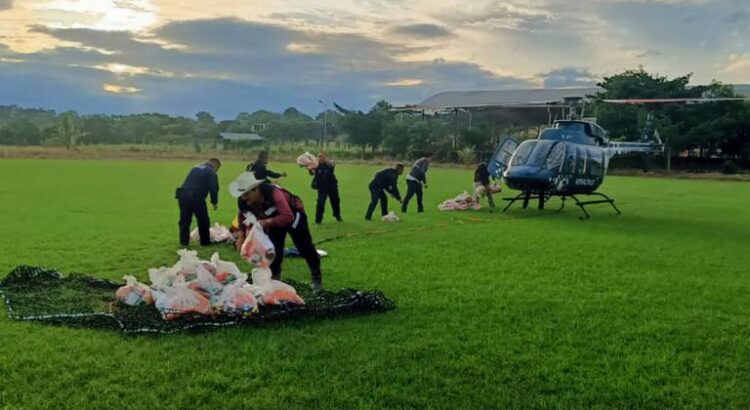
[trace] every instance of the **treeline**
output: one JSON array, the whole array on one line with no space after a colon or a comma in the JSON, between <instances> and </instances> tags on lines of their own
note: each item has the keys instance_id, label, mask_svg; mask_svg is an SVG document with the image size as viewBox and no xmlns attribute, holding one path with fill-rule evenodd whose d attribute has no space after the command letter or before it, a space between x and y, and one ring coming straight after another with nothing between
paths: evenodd
<instances>
[{"instance_id":1,"label":"treeline","mask_svg":"<svg viewBox=\"0 0 750 410\"><path fill-rule=\"evenodd\" d=\"M389 102L381 101L367 111L357 111L338 106L311 117L291 107L281 113L262 111L239 114L234 120L218 121L208 112L200 112L194 118L176 117L158 113L127 115L80 115L72 111L59 113L49 110L20 108L15 106L0 106L0 145L56 145L71 148L83 144L165 144L203 146L214 144L219 131L239 133L256 133L265 138L264 145L319 143L325 138L325 145L355 149L359 156L385 155L397 158L411 158L429 149L442 161L474 161L479 153L489 153L496 142L509 135L519 138L532 138L547 121L516 115L499 116L497 111L486 111L430 114L392 111ZM670 79L638 69L607 77L599 84L603 89L585 109L585 116L592 116L617 139L638 140L649 111L655 115L656 127L663 140L667 141L674 153L690 151L701 157L721 156L746 163L750 157L750 105L744 102L724 102L693 104L665 104L642 106L623 106L604 103L603 99L732 97L737 96L731 87L716 82L706 86L689 87L690 75Z\"/></svg>"}]
</instances>

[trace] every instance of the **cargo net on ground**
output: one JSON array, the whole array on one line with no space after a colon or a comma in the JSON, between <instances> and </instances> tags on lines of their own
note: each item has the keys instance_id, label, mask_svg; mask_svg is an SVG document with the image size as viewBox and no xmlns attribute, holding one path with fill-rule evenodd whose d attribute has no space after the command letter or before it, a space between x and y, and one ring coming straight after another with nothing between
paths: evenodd
<instances>
[{"instance_id":1,"label":"cargo net on ground","mask_svg":"<svg viewBox=\"0 0 750 410\"><path fill-rule=\"evenodd\" d=\"M233 263L219 260L217 254L211 260L185 267L186 260L196 259L193 252L182 251L181 258L176 267L150 269L151 286L139 283L132 277L126 277L126 284L74 273L64 277L58 271L30 266L19 266L0 281L0 294L4 297L9 317L16 320L75 326L114 329L128 334L149 333L169 333L241 325L254 325L288 319L317 318L335 318L390 311L396 307L381 291L361 291L350 289L313 293L308 285L290 280L283 282L271 280L269 272L262 268L253 270L253 281L263 284L248 283L248 275L215 268L216 264L225 268Z\"/></svg>"}]
</instances>

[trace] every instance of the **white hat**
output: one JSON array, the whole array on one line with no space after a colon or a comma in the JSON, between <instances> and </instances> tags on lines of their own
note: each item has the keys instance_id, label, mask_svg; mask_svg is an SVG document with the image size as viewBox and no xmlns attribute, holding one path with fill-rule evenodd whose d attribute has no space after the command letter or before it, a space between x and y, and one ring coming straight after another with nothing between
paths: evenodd
<instances>
[{"instance_id":1,"label":"white hat","mask_svg":"<svg viewBox=\"0 0 750 410\"><path fill-rule=\"evenodd\" d=\"M232 196L236 198L241 196L245 193L261 185L265 181L262 179L258 180L253 172L244 172L237 177L234 181L230 183L229 187L229 191Z\"/></svg>"}]
</instances>

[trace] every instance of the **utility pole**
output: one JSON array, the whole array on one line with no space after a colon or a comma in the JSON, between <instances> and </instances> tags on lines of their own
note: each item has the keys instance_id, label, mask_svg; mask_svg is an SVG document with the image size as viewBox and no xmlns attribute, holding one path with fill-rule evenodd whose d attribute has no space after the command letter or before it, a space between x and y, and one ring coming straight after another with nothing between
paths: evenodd
<instances>
[{"instance_id":1,"label":"utility pole","mask_svg":"<svg viewBox=\"0 0 750 410\"><path fill-rule=\"evenodd\" d=\"M325 107L324 116L324 122L323 135L321 141L321 148L324 148L325 141L327 138L327 119L328 105L321 100L317 101Z\"/></svg>"}]
</instances>

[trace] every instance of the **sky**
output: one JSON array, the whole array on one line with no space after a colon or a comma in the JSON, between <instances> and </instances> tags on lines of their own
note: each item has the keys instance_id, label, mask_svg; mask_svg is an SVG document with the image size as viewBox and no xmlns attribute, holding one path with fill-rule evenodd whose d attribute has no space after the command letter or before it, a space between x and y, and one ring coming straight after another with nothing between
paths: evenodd
<instances>
[{"instance_id":1,"label":"sky","mask_svg":"<svg viewBox=\"0 0 750 410\"><path fill-rule=\"evenodd\" d=\"M553 88L591 86L603 77L641 66L648 71L671 77L692 73L695 85L717 80L727 83L750 84L750 0L470 0L285 0L0 0L0 104L94 113L121 114L152 112L189 116L205 110L222 119L234 118L238 113L266 109L279 112L291 106L313 115L335 102L345 107L366 110L382 98L395 105L414 104L442 91Z\"/></svg>"}]
</instances>

